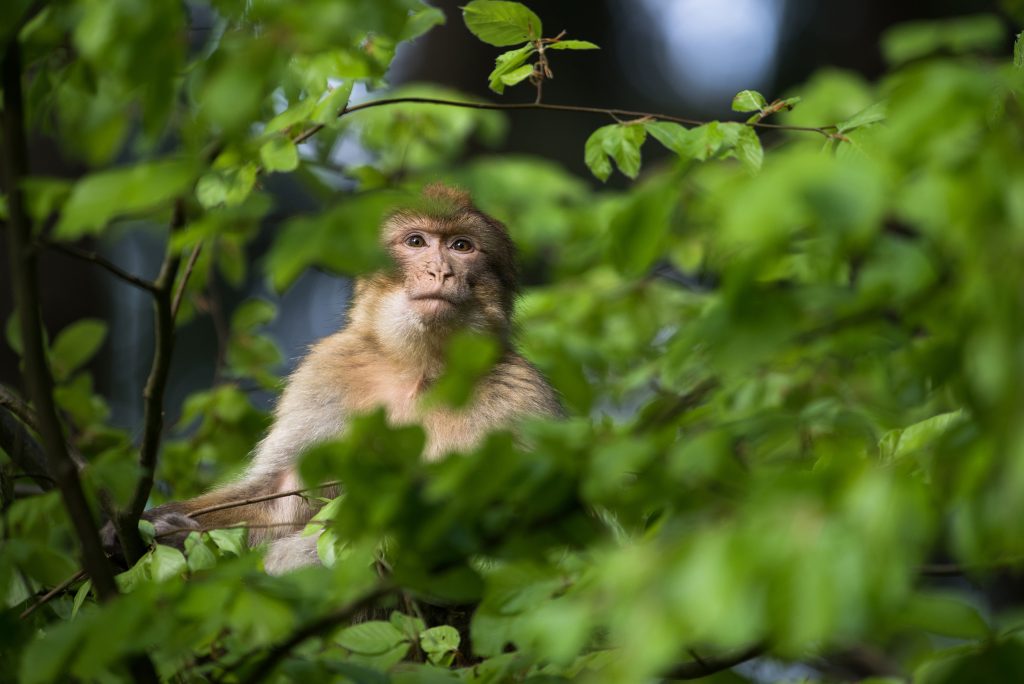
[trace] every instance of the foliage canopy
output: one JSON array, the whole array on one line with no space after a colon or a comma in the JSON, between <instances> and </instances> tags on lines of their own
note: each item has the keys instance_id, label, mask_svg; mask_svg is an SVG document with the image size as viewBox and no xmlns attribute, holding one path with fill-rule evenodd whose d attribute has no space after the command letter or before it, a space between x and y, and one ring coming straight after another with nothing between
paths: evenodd
<instances>
[{"instance_id":1,"label":"foliage canopy","mask_svg":"<svg viewBox=\"0 0 1024 684\"><path fill-rule=\"evenodd\" d=\"M882 44L893 70L877 83L827 69L779 100L743 90L732 103L750 119L692 124L662 115L634 116L596 127L581 155L602 182L617 170L637 182L624 191L597 190L547 160L497 154L459 163L468 142L500 143L507 115L427 84L390 89L384 79L397 47L444 23L444 14L415 0L213 0L211 30L186 42L187 10L179 0L10 0L3 5L4 115L29 122L90 168L77 182L35 175L7 179L1 212L7 232L26 219L37 242L66 244L141 224L166 235L167 280L147 283L180 324L202 313L197 305L214 278L238 287L250 266L245 251L274 202L260 179L287 172L330 198L323 210L286 221L257 269L280 292L311 266L354 276L381 266L375 225L401 195L439 178L468 188L481 207L509 224L529 268L547 279L524 294L517 313L523 349L561 392L573 419L524 426L526 448L506 434L494 434L477 451L429 464L418 459L422 430L389 427L380 414L357 419L344 439L311 449L300 463L306 483L342 480L349 492L325 505L310 526L324 565L270 578L238 529L194 533L181 553L139 526L146 553L116 580L121 595L104 601L77 572L88 544L51 479L28 467L32 448L2 444L0 681L135 680L143 653L163 679L186 681L643 681L668 673L708 673L721 653L816 663L814 679L842 679L835 656L866 653L879 675L929 684L1024 678L1021 592L996 592L997 580L1018 579L1024 557L1024 286L1024 67L1005 55L1005 27L991 16L899 27ZM46 349L59 413L94 516L116 510L137 524L131 501L188 497L233 473L268 424L243 387L277 388L282 355L263 328L276 314L273 304L255 299L234 310L220 383L190 396L159 450L152 493L145 481L147 446L112 424L86 366L109 335L105 321L83 318L53 336ZM474 0L463 9L466 27L483 41L503 48L489 82L492 89L540 87L550 74L549 51L595 49L591 42L544 35L540 17L519 3ZM439 400L463 400L480 363L455 363ZM43 436L30 408L13 397L0 410L32 438ZM370 161L338 169L330 152L343 142L359 144ZM645 169L640 152L648 137L674 154L671 163ZM465 625L440 623L419 605L463 606ZM487 359L487 342L461 338L453 359ZM35 473L39 490L14 496L13 478ZM22 322L10 320L6 341L23 354ZM753 681L745 671L715 675L715 681ZM929 577L937 568L958 574L954 583ZM4 139L5 155L25 141ZM368 607L378 619L355 620Z\"/></svg>"}]
</instances>

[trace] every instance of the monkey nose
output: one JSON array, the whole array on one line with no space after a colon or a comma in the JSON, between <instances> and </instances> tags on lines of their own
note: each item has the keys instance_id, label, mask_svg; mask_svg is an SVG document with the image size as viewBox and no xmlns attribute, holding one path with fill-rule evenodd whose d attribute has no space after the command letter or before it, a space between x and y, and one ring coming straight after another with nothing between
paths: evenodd
<instances>
[{"instance_id":1,"label":"monkey nose","mask_svg":"<svg viewBox=\"0 0 1024 684\"><path fill-rule=\"evenodd\" d=\"M442 283L454 275L451 268L448 264L441 262L437 262L428 265L426 271L433 279Z\"/></svg>"}]
</instances>

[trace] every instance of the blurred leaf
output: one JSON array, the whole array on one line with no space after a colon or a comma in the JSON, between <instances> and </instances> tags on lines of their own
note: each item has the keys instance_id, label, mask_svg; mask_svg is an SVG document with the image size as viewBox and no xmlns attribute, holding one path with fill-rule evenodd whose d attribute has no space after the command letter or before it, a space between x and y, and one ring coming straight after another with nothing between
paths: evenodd
<instances>
[{"instance_id":1,"label":"blurred leaf","mask_svg":"<svg viewBox=\"0 0 1024 684\"><path fill-rule=\"evenodd\" d=\"M152 162L144 162L128 167L94 173L76 182L54 230L55 237L62 240L73 240L82 236L101 232L113 218L150 211L165 205L188 190L195 177L194 165L187 159L172 159Z\"/></svg>"},{"instance_id":2,"label":"blurred leaf","mask_svg":"<svg viewBox=\"0 0 1024 684\"><path fill-rule=\"evenodd\" d=\"M736 143L735 150L736 156L745 167L751 172L759 171L763 163L764 154L760 139L755 131L752 127L745 127L740 130Z\"/></svg>"},{"instance_id":3,"label":"blurred leaf","mask_svg":"<svg viewBox=\"0 0 1024 684\"><path fill-rule=\"evenodd\" d=\"M999 18L995 15L981 14L972 16L936 21L925 21L902 24L890 29L883 34L881 44L884 56L890 64L900 64L943 51L959 54L977 51L989 51L999 48L1005 37L1005 30Z\"/></svg>"},{"instance_id":4,"label":"blurred leaf","mask_svg":"<svg viewBox=\"0 0 1024 684\"><path fill-rule=\"evenodd\" d=\"M957 638L982 640L990 635L990 629L975 608L956 595L930 592L914 596L906 610L899 615L901 623L937 634Z\"/></svg>"},{"instance_id":5,"label":"blurred leaf","mask_svg":"<svg viewBox=\"0 0 1024 684\"><path fill-rule=\"evenodd\" d=\"M81 319L65 328L56 336L50 350L50 356L54 374L56 380L61 381L67 379L73 372L86 363L96 354L106 337L107 331L107 324L99 319Z\"/></svg>"},{"instance_id":6,"label":"blurred leaf","mask_svg":"<svg viewBox=\"0 0 1024 684\"><path fill-rule=\"evenodd\" d=\"M280 231L266 258L266 268L274 290L282 291L292 284L305 268L316 265L343 273L356 274L372 270L386 263L386 257L379 243L377 229L387 212L395 206L401 197L393 193L380 192L362 194L349 198L341 204L315 217L292 219Z\"/></svg>"},{"instance_id":7,"label":"blurred leaf","mask_svg":"<svg viewBox=\"0 0 1024 684\"><path fill-rule=\"evenodd\" d=\"M253 189L258 171L258 167L254 164L245 164L238 167L209 172L201 177L196 184L196 196L203 208L210 209L223 205L229 207L238 206L246 200Z\"/></svg>"},{"instance_id":8,"label":"blurred leaf","mask_svg":"<svg viewBox=\"0 0 1024 684\"><path fill-rule=\"evenodd\" d=\"M608 157L614 159L620 171L629 178L636 178L639 172L641 160L640 149L646 138L645 126L626 124L613 124L599 128L590 135L585 146L585 162L595 176L604 182L611 175L611 167Z\"/></svg>"},{"instance_id":9,"label":"blurred leaf","mask_svg":"<svg viewBox=\"0 0 1024 684\"><path fill-rule=\"evenodd\" d=\"M447 22L443 11L435 7L424 7L412 11L409 16L404 29L398 39L403 41L412 40L424 34L435 26L443 25Z\"/></svg>"},{"instance_id":10,"label":"blurred leaf","mask_svg":"<svg viewBox=\"0 0 1024 684\"><path fill-rule=\"evenodd\" d=\"M281 137L274 137L260 147L260 158L264 169L270 172L286 172L294 170L298 166L299 160L297 149L295 145L291 140Z\"/></svg>"},{"instance_id":11,"label":"blurred leaf","mask_svg":"<svg viewBox=\"0 0 1024 684\"><path fill-rule=\"evenodd\" d=\"M447 341L445 371L429 390L424 399L429 404L439 403L454 408L464 407L472 398L478 382L494 365L498 361L501 350L498 341L492 338L467 331L459 331Z\"/></svg>"},{"instance_id":12,"label":"blurred leaf","mask_svg":"<svg viewBox=\"0 0 1024 684\"><path fill-rule=\"evenodd\" d=\"M884 101L875 103L862 110L849 119L838 124L837 128L839 133L845 133L886 120L886 104Z\"/></svg>"},{"instance_id":13,"label":"blurred leaf","mask_svg":"<svg viewBox=\"0 0 1024 684\"><path fill-rule=\"evenodd\" d=\"M892 430L884 434L879 444L882 457L886 459L900 459L935 442L953 426L965 420L962 410L952 412L937 415L915 424L899 430Z\"/></svg>"},{"instance_id":14,"label":"blurred leaf","mask_svg":"<svg viewBox=\"0 0 1024 684\"><path fill-rule=\"evenodd\" d=\"M498 0L473 0L462 8L464 20L468 29L483 42L500 47L537 40L543 36L542 24L538 16L521 3Z\"/></svg>"}]
</instances>

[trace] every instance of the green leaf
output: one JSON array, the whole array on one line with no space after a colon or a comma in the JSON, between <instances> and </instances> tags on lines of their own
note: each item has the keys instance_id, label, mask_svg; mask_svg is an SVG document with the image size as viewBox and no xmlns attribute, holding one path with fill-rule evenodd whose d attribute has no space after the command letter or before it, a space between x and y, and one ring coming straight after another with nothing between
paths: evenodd
<instances>
[{"instance_id":1,"label":"green leaf","mask_svg":"<svg viewBox=\"0 0 1024 684\"><path fill-rule=\"evenodd\" d=\"M160 208L189 190L196 174L194 165L190 160L170 159L153 162L145 162L128 167L90 174L75 184L55 229L55 237L62 240L72 240L82 236L101 232L114 217L133 215Z\"/></svg>"},{"instance_id":2,"label":"green leaf","mask_svg":"<svg viewBox=\"0 0 1024 684\"><path fill-rule=\"evenodd\" d=\"M645 122L644 127L661 144L681 157L687 159L691 157L690 142L692 137L686 127L678 123L661 121Z\"/></svg>"},{"instance_id":3,"label":"green leaf","mask_svg":"<svg viewBox=\"0 0 1024 684\"><path fill-rule=\"evenodd\" d=\"M1014 44L1013 55L1013 63L1016 68L1020 69L1024 69L1024 30L1023 32L1018 33Z\"/></svg>"},{"instance_id":4,"label":"green leaf","mask_svg":"<svg viewBox=\"0 0 1024 684\"><path fill-rule=\"evenodd\" d=\"M172 578L183 576L188 566L185 557L179 549L163 545L157 544L152 551L152 561L150 567L151 576L154 581L162 582Z\"/></svg>"},{"instance_id":5,"label":"green leaf","mask_svg":"<svg viewBox=\"0 0 1024 684\"><path fill-rule=\"evenodd\" d=\"M560 41L546 45L545 50L587 50L600 49L598 45L588 41L578 40L560 40Z\"/></svg>"},{"instance_id":6,"label":"green leaf","mask_svg":"<svg viewBox=\"0 0 1024 684\"><path fill-rule=\"evenodd\" d=\"M87 599L92 588L91 580L85 580L76 592L73 602L71 615L73 619L77 615Z\"/></svg>"},{"instance_id":7,"label":"green leaf","mask_svg":"<svg viewBox=\"0 0 1024 684\"><path fill-rule=\"evenodd\" d=\"M540 39L543 34L541 21L535 13L520 3L500 0L474 0L463 8L464 20L468 29L482 41L495 46L502 47Z\"/></svg>"},{"instance_id":8,"label":"green leaf","mask_svg":"<svg viewBox=\"0 0 1024 684\"><path fill-rule=\"evenodd\" d=\"M262 145L259 152L262 165L268 172L289 172L298 167L299 161L298 152L296 146L289 138L277 136Z\"/></svg>"},{"instance_id":9,"label":"green leaf","mask_svg":"<svg viewBox=\"0 0 1024 684\"><path fill-rule=\"evenodd\" d=\"M244 554L247 548L247 530L240 528L236 529L217 529L206 532L219 549L225 552L233 555L240 556Z\"/></svg>"},{"instance_id":10,"label":"green leaf","mask_svg":"<svg viewBox=\"0 0 1024 684\"><path fill-rule=\"evenodd\" d=\"M505 84L503 77L514 71L518 70L535 51L534 44L528 44L516 49L505 52L496 58L495 67L489 76L489 85L490 89L500 94L504 92Z\"/></svg>"},{"instance_id":11,"label":"green leaf","mask_svg":"<svg viewBox=\"0 0 1024 684\"><path fill-rule=\"evenodd\" d=\"M422 631L426 630L426 626L422 619L395 611L390 614L389 619L390 623L398 629L411 640L417 640Z\"/></svg>"},{"instance_id":12,"label":"green leaf","mask_svg":"<svg viewBox=\"0 0 1024 684\"><path fill-rule=\"evenodd\" d=\"M735 152L736 156L749 172L754 172L760 170L763 163L764 153L759 137L753 128L745 125L741 130L735 146Z\"/></svg>"},{"instance_id":13,"label":"green leaf","mask_svg":"<svg viewBox=\"0 0 1024 684\"><path fill-rule=\"evenodd\" d=\"M352 90L356 82L355 80L347 80L331 90L329 94L318 103L312 113L312 121L318 124L328 124L336 120L341 112L349 102Z\"/></svg>"},{"instance_id":14,"label":"green leaf","mask_svg":"<svg viewBox=\"0 0 1024 684\"><path fill-rule=\"evenodd\" d=\"M604 150L604 138L603 129L598 129L587 140L585 146L585 162L595 177L602 181L606 181L610 176L612 172L612 167L611 162Z\"/></svg>"},{"instance_id":15,"label":"green leaf","mask_svg":"<svg viewBox=\"0 0 1024 684\"><path fill-rule=\"evenodd\" d=\"M531 65L525 65L501 76L501 82L505 85L509 86L514 85L528 78L533 72L535 68Z\"/></svg>"},{"instance_id":16,"label":"green leaf","mask_svg":"<svg viewBox=\"0 0 1024 684\"><path fill-rule=\"evenodd\" d=\"M619 170L629 178L636 178L639 172L641 161L640 148L647 137L645 126L630 124L613 124L597 129L588 139L585 146L585 160L594 175L604 182L611 174L611 167L605 156L614 159Z\"/></svg>"},{"instance_id":17,"label":"green leaf","mask_svg":"<svg viewBox=\"0 0 1024 684\"><path fill-rule=\"evenodd\" d=\"M731 105L732 111L743 112L761 111L767 103L763 95L757 91L751 90L743 90L734 96Z\"/></svg>"},{"instance_id":18,"label":"green leaf","mask_svg":"<svg viewBox=\"0 0 1024 684\"><path fill-rule=\"evenodd\" d=\"M381 621L371 621L349 627L339 632L335 638L336 643L353 652L366 655L382 654L390 651L407 640L406 635L389 622Z\"/></svg>"},{"instance_id":19,"label":"green leaf","mask_svg":"<svg viewBox=\"0 0 1024 684\"><path fill-rule=\"evenodd\" d=\"M837 128L839 133L845 133L886 120L887 108L885 101L879 101L862 110L842 123L838 124Z\"/></svg>"},{"instance_id":20,"label":"green leaf","mask_svg":"<svg viewBox=\"0 0 1024 684\"><path fill-rule=\"evenodd\" d=\"M207 544L203 541L200 533L196 532L192 532L187 537L184 544L189 572L195 572L212 568L216 565L216 556Z\"/></svg>"},{"instance_id":21,"label":"green leaf","mask_svg":"<svg viewBox=\"0 0 1024 684\"><path fill-rule=\"evenodd\" d=\"M441 625L423 631L420 635L420 645L423 651L431 656L444 654L448 652L455 651L459 647L461 640L458 630L451 626L447 625Z\"/></svg>"},{"instance_id":22,"label":"green leaf","mask_svg":"<svg viewBox=\"0 0 1024 684\"><path fill-rule=\"evenodd\" d=\"M107 331L107 325L104 321L97 319L82 319L61 330L56 337L50 350L50 356L53 367L54 377L59 381L66 380L73 372L86 363L96 354L105 339Z\"/></svg>"}]
</instances>

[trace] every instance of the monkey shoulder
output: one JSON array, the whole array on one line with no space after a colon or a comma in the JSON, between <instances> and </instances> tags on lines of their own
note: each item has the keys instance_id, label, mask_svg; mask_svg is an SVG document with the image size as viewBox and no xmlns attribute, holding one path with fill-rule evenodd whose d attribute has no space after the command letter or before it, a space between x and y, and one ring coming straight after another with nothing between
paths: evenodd
<instances>
[{"instance_id":1,"label":"monkey shoulder","mask_svg":"<svg viewBox=\"0 0 1024 684\"><path fill-rule=\"evenodd\" d=\"M480 391L481 401L491 409L507 415L510 420L531 415L558 418L566 417L557 393L539 370L517 353L511 351L496 365L485 379Z\"/></svg>"}]
</instances>

